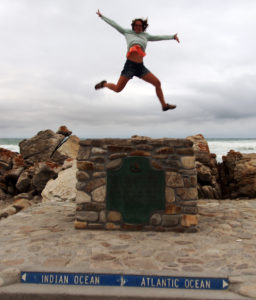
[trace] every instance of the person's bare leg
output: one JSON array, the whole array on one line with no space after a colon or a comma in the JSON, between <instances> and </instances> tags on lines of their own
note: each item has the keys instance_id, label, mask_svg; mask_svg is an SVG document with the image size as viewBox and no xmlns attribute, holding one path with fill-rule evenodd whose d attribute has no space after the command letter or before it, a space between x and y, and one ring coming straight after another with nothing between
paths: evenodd
<instances>
[{"instance_id":1,"label":"person's bare leg","mask_svg":"<svg viewBox=\"0 0 256 300\"><path fill-rule=\"evenodd\" d=\"M161 86L161 83L157 77L151 73L148 73L142 77L143 80L150 83L155 86L157 96L162 106L162 108L163 110L167 108L168 106L168 109L172 109L176 108L176 105L171 105L166 103L164 97Z\"/></svg>"},{"instance_id":2,"label":"person's bare leg","mask_svg":"<svg viewBox=\"0 0 256 300\"><path fill-rule=\"evenodd\" d=\"M103 84L103 87L106 87L114 91L115 92L119 93L120 92L123 90L127 83L127 82L131 79L124 76L120 76L119 80L118 80L117 84L109 83L107 82Z\"/></svg>"}]
</instances>

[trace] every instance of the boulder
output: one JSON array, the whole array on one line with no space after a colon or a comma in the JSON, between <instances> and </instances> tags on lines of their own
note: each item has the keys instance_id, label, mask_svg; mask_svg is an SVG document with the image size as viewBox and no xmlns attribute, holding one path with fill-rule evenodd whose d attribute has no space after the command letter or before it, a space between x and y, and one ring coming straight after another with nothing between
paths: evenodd
<instances>
[{"instance_id":1,"label":"boulder","mask_svg":"<svg viewBox=\"0 0 256 300\"><path fill-rule=\"evenodd\" d=\"M47 183L50 179L54 179L58 177L58 173L62 168L62 166L58 164L48 161L44 162L40 162L36 164L35 165L34 173L31 181L32 185L36 190L39 193L41 193Z\"/></svg>"},{"instance_id":2,"label":"boulder","mask_svg":"<svg viewBox=\"0 0 256 300\"><path fill-rule=\"evenodd\" d=\"M61 126L60 126L57 132L57 134L60 134L65 136L66 137L71 135L72 134L72 130L71 132L65 125Z\"/></svg>"},{"instance_id":3,"label":"boulder","mask_svg":"<svg viewBox=\"0 0 256 300\"><path fill-rule=\"evenodd\" d=\"M211 153L207 142L202 134L198 134L194 136L187 137L187 139L193 142L193 148L196 160L197 179L198 183L197 186L198 192L198 196L201 200L202 198L209 199L219 199L222 197L220 181L219 176L219 168L217 163L215 154Z\"/></svg>"},{"instance_id":4,"label":"boulder","mask_svg":"<svg viewBox=\"0 0 256 300\"><path fill-rule=\"evenodd\" d=\"M55 151L51 158L52 160L61 164L68 158L76 159L78 154L79 148L79 143L80 139L76 136L74 135L67 138L66 138L59 148Z\"/></svg>"},{"instance_id":5,"label":"boulder","mask_svg":"<svg viewBox=\"0 0 256 300\"><path fill-rule=\"evenodd\" d=\"M223 161L220 165L220 173L223 195L224 198L239 198L237 197L256 198L256 153L244 154L230 150L226 156L223 156Z\"/></svg>"},{"instance_id":6,"label":"boulder","mask_svg":"<svg viewBox=\"0 0 256 300\"><path fill-rule=\"evenodd\" d=\"M51 179L46 185L43 191L42 192L42 202L61 201L66 201L71 202L75 200L76 196L76 185L77 181L76 176L77 168L76 164L76 160L74 160L73 163L72 167L69 168L64 170L60 171L57 178L55 179Z\"/></svg>"},{"instance_id":7,"label":"boulder","mask_svg":"<svg viewBox=\"0 0 256 300\"><path fill-rule=\"evenodd\" d=\"M46 131L41 131L36 134L38 135L36 135L30 139L26 139L22 141L19 143L20 149L20 153L25 160L29 163L32 164L36 162L40 162L47 161L51 160L52 155L64 139L65 137L64 135L55 133L51 130L44 130Z\"/></svg>"},{"instance_id":8,"label":"boulder","mask_svg":"<svg viewBox=\"0 0 256 300\"><path fill-rule=\"evenodd\" d=\"M30 191L34 189L32 185L32 180L35 169L35 168L36 167L32 166L23 171L19 177L16 183L16 188L18 191L22 193Z\"/></svg>"},{"instance_id":9,"label":"boulder","mask_svg":"<svg viewBox=\"0 0 256 300\"><path fill-rule=\"evenodd\" d=\"M0 200L5 200L7 196L5 192L1 189L1 186L0 189Z\"/></svg>"},{"instance_id":10,"label":"boulder","mask_svg":"<svg viewBox=\"0 0 256 300\"><path fill-rule=\"evenodd\" d=\"M193 148L196 160L197 161L201 162L203 164L208 165L210 162L211 158L211 154L209 149L208 142L207 142L202 134L196 134L198 135L186 137L188 138L187 139L193 142Z\"/></svg>"}]
</instances>

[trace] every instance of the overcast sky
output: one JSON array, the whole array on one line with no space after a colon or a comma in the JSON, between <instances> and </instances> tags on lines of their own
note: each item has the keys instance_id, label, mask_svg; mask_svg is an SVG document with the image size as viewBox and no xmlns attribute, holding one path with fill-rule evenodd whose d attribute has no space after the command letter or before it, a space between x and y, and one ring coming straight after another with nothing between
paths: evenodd
<instances>
[{"instance_id":1,"label":"overcast sky","mask_svg":"<svg viewBox=\"0 0 256 300\"><path fill-rule=\"evenodd\" d=\"M0 137L31 137L40 130L51 129L56 131L60 125L65 125L79 137L129 137L135 134L156 137L182 137L202 133L206 138L215 137L256 137L256 33L256 0L250 0L73 0L0 0ZM139 17L148 17L149 25L147 32L151 34L171 34L178 33L181 43L171 40L167 41L149 42L146 50L147 54L144 60L146 67L160 79L167 103L177 104L177 110L163 112L153 86L135 77L121 93L117 94L107 89L95 91L94 85L104 79L113 82L117 81L126 59L126 43L124 37L97 16L96 12L99 7L102 13L124 27L129 29L132 19Z\"/></svg>"}]
</instances>

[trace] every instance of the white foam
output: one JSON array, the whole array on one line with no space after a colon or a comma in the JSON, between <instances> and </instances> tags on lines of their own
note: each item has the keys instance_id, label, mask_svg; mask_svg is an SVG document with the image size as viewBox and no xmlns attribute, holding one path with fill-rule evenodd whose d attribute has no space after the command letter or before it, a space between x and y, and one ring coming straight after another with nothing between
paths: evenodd
<instances>
[{"instance_id":1,"label":"white foam","mask_svg":"<svg viewBox=\"0 0 256 300\"><path fill-rule=\"evenodd\" d=\"M19 146L17 145L8 145L2 144L4 145L0 145L0 148L3 148L9 150L13 152L18 152L19 154Z\"/></svg>"}]
</instances>

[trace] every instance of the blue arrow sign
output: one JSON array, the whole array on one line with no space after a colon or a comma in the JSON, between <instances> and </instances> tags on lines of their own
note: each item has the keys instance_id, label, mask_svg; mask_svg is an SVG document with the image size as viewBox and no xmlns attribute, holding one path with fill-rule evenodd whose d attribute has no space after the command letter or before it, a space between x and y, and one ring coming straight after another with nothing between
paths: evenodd
<instances>
[{"instance_id":1,"label":"blue arrow sign","mask_svg":"<svg viewBox=\"0 0 256 300\"><path fill-rule=\"evenodd\" d=\"M217 290L224 290L228 288L229 283L227 278L223 278L181 277L159 276L135 275L110 274L78 273L41 272L29 272L23 271L21 274L21 283L38 284L63 285L96 286L118 286L131 287L154 288L188 289Z\"/></svg>"}]
</instances>

